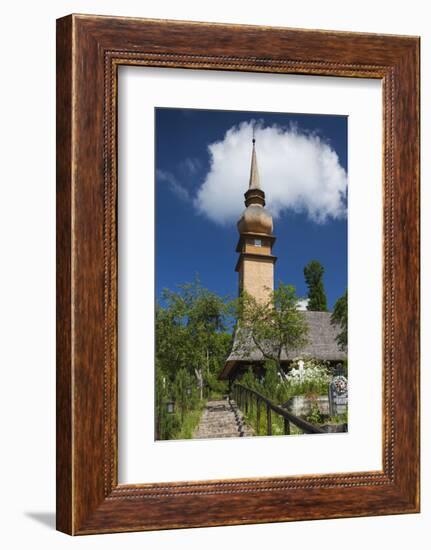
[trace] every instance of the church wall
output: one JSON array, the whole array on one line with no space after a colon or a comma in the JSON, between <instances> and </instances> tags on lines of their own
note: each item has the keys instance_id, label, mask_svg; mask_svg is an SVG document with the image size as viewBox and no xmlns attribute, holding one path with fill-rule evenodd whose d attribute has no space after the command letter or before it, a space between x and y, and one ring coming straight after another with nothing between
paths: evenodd
<instances>
[{"instance_id":1,"label":"church wall","mask_svg":"<svg viewBox=\"0 0 431 550\"><path fill-rule=\"evenodd\" d=\"M268 291L273 291L274 271L274 266L271 260L260 259L254 258L253 260L244 258L243 263L243 287L245 291L255 297L255 299L261 302L268 300Z\"/></svg>"}]
</instances>

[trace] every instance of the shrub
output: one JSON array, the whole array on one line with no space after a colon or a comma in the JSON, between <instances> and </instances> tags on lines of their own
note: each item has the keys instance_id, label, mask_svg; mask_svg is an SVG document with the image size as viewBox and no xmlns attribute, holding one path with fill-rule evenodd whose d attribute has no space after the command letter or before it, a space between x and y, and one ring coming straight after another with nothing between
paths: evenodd
<instances>
[{"instance_id":1,"label":"shrub","mask_svg":"<svg viewBox=\"0 0 431 550\"><path fill-rule=\"evenodd\" d=\"M308 360L304 362L303 369L300 369L298 364L291 369L287 376L287 381L291 389L293 395L319 395L326 394L328 390L328 385L331 379L327 362L320 362L313 360Z\"/></svg>"},{"instance_id":2,"label":"shrub","mask_svg":"<svg viewBox=\"0 0 431 550\"><path fill-rule=\"evenodd\" d=\"M266 361L264 367L264 376L261 378L256 377L251 369L245 372L240 381L243 385L260 393L272 401L277 404L283 404L292 397L298 395L315 396L327 394L328 388L331 378L327 363L313 360L308 360L304 362L304 368L300 369L297 361L283 380L278 371L276 364L272 361Z\"/></svg>"}]
</instances>

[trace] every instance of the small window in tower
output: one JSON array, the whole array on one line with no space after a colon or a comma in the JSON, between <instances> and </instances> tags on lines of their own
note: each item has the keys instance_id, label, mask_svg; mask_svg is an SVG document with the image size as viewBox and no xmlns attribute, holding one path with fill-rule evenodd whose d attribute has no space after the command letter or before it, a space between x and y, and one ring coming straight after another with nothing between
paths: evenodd
<instances>
[{"instance_id":1,"label":"small window in tower","mask_svg":"<svg viewBox=\"0 0 431 550\"><path fill-rule=\"evenodd\" d=\"M254 246L259 247L263 246L262 245L262 240L260 239L255 239L254 242Z\"/></svg>"}]
</instances>

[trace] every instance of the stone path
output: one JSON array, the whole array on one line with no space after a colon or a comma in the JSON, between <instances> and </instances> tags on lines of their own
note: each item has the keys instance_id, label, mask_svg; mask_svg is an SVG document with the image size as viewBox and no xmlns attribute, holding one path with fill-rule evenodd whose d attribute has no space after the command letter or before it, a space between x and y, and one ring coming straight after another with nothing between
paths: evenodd
<instances>
[{"instance_id":1,"label":"stone path","mask_svg":"<svg viewBox=\"0 0 431 550\"><path fill-rule=\"evenodd\" d=\"M201 417L200 422L193 436L193 439L220 438L250 436L254 435L253 430L245 424L242 414L234 401L226 399L224 400L208 401Z\"/></svg>"}]
</instances>

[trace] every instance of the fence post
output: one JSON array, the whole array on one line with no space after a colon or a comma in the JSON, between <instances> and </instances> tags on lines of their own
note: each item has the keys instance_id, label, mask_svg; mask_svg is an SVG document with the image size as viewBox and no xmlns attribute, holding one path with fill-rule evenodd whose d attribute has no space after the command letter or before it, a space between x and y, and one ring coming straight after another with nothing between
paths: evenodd
<instances>
[{"instance_id":1,"label":"fence post","mask_svg":"<svg viewBox=\"0 0 431 550\"><path fill-rule=\"evenodd\" d=\"M284 418L284 434L286 435L290 435L290 423L288 419L286 418Z\"/></svg>"},{"instance_id":2,"label":"fence post","mask_svg":"<svg viewBox=\"0 0 431 550\"><path fill-rule=\"evenodd\" d=\"M267 435L272 435L272 428L271 409L269 405L269 404L266 405L267 413Z\"/></svg>"},{"instance_id":3,"label":"fence post","mask_svg":"<svg viewBox=\"0 0 431 550\"><path fill-rule=\"evenodd\" d=\"M259 435L260 427L260 418L261 406L261 402L259 398L257 396L256 407L256 434Z\"/></svg>"}]
</instances>

